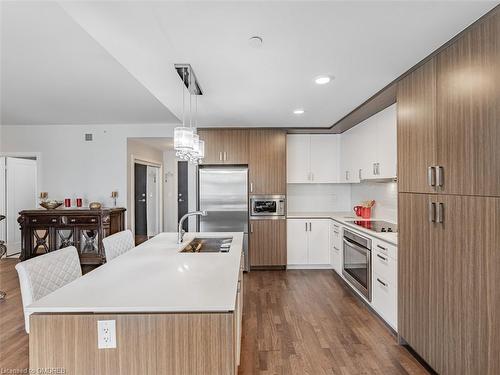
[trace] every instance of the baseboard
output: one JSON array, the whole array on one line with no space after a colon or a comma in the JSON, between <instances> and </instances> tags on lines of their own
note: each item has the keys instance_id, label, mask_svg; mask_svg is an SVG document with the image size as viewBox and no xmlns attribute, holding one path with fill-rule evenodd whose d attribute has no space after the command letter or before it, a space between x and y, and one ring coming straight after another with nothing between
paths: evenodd
<instances>
[{"instance_id":1,"label":"baseboard","mask_svg":"<svg viewBox=\"0 0 500 375\"><path fill-rule=\"evenodd\" d=\"M307 270L308 269L312 270L317 269L332 269L332 266L330 265L312 265L308 264L306 265L287 265L287 267L286 268L290 270L298 270L303 269Z\"/></svg>"}]
</instances>

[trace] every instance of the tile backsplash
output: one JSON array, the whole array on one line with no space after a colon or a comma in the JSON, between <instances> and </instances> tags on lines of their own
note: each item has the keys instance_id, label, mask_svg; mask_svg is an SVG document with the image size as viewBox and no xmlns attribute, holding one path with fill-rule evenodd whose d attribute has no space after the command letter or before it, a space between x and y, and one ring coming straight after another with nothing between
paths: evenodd
<instances>
[{"instance_id":1,"label":"tile backsplash","mask_svg":"<svg viewBox=\"0 0 500 375\"><path fill-rule=\"evenodd\" d=\"M349 184L288 184L287 204L288 212L315 212L352 211L351 198L351 188Z\"/></svg>"},{"instance_id":2,"label":"tile backsplash","mask_svg":"<svg viewBox=\"0 0 500 375\"><path fill-rule=\"evenodd\" d=\"M369 182L365 181L358 184L288 184L288 193L287 197L288 205L288 212L352 212L352 208L364 201L372 199L376 201L372 214L372 218L382 219L397 222L397 182Z\"/></svg>"},{"instance_id":3,"label":"tile backsplash","mask_svg":"<svg viewBox=\"0 0 500 375\"><path fill-rule=\"evenodd\" d=\"M371 216L378 219L384 219L392 221L397 221L397 182L386 182L382 183L376 182L369 182L365 181L358 184L351 184L351 195L352 207L364 201L374 199L376 202Z\"/></svg>"}]
</instances>

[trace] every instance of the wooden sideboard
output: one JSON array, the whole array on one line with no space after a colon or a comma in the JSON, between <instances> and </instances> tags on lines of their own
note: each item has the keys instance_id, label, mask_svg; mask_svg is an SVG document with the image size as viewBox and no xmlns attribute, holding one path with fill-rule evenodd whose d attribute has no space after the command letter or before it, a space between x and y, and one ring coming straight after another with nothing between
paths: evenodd
<instances>
[{"instance_id":1,"label":"wooden sideboard","mask_svg":"<svg viewBox=\"0 0 500 375\"><path fill-rule=\"evenodd\" d=\"M105 257L102 240L105 237L125 229L125 208L104 208L100 209L76 208L67 209L62 208L53 210L37 209L21 211L18 220L21 231L21 254L20 259L24 260L68 246L74 246L78 249L83 272L86 272L104 263Z\"/></svg>"}]
</instances>

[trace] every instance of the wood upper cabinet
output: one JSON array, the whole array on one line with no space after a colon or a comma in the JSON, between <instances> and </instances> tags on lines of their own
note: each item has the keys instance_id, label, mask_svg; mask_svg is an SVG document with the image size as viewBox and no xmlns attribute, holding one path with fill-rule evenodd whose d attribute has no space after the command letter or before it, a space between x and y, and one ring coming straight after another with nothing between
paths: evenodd
<instances>
[{"instance_id":1,"label":"wood upper cabinet","mask_svg":"<svg viewBox=\"0 0 500 375\"><path fill-rule=\"evenodd\" d=\"M248 141L248 130L244 129L199 129L198 133L201 139L205 141L205 157L203 160L203 164L248 164L248 150L249 146Z\"/></svg>"},{"instance_id":2,"label":"wood upper cabinet","mask_svg":"<svg viewBox=\"0 0 500 375\"><path fill-rule=\"evenodd\" d=\"M437 107L438 137L437 154L438 164L443 167L444 177L442 192L452 194L500 196L500 10L489 15L485 20L474 26L438 56L437 61Z\"/></svg>"},{"instance_id":3,"label":"wood upper cabinet","mask_svg":"<svg viewBox=\"0 0 500 375\"><path fill-rule=\"evenodd\" d=\"M279 129L256 129L249 131L249 142L250 146L249 155L249 180L250 186L249 190L250 194L286 194L286 131Z\"/></svg>"},{"instance_id":4,"label":"wood upper cabinet","mask_svg":"<svg viewBox=\"0 0 500 375\"><path fill-rule=\"evenodd\" d=\"M398 83L398 175L400 192L411 192L490 196L500 196L500 26L500 11L494 11L481 22L475 25L452 44L428 62L410 74ZM428 167L436 167L431 175L436 183L434 187L428 180Z\"/></svg>"},{"instance_id":5,"label":"wood upper cabinet","mask_svg":"<svg viewBox=\"0 0 500 375\"><path fill-rule=\"evenodd\" d=\"M440 374L500 374L500 313L500 271L500 198L470 196L417 194L399 193L399 251L399 335L406 341ZM430 220L433 216L432 202L436 209L435 223ZM440 209L442 214L436 215Z\"/></svg>"},{"instance_id":6,"label":"wood upper cabinet","mask_svg":"<svg viewBox=\"0 0 500 375\"><path fill-rule=\"evenodd\" d=\"M436 165L436 60L432 59L400 81L397 88L397 122L398 188L400 192L418 192L429 193L434 192L434 188L428 184L428 168Z\"/></svg>"},{"instance_id":7,"label":"wood upper cabinet","mask_svg":"<svg viewBox=\"0 0 500 375\"><path fill-rule=\"evenodd\" d=\"M285 266L287 262L286 231L286 220L277 219L279 220L250 220L249 256L251 267L276 266Z\"/></svg>"}]
</instances>

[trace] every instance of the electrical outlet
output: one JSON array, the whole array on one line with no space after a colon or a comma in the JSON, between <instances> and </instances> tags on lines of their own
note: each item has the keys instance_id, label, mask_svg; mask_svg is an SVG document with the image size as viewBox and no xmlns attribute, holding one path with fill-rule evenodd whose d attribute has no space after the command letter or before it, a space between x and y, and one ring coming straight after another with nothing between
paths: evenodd
<instances>
[{"instance_id":1,"label":"electrical outlet","mask_svg":"<svg viewBox=\"0 0 500 375\"><path fill-rule=\"evenodd\" d=\"M112 348L116 348L116 320L98 320L97 328L98 332L98 348L101 349Z\"/></svg>"}]
</instances>

